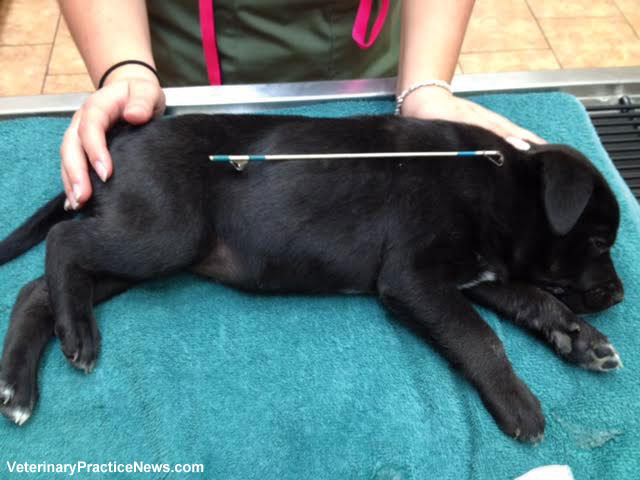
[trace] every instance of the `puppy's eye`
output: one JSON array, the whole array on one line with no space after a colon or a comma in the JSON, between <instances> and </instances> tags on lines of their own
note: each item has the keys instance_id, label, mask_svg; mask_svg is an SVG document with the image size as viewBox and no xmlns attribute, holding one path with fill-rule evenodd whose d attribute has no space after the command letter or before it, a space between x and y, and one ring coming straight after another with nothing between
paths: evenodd
<instances>
[{"instance_id":1,"label":"puppy's eye","mask_svg":"<svg viewBox=\"0 0 640 480\"><path fill-rule=\"evenodd\" d=\"M609 247L609 246L605 240L601 238L594 238L590 240L592 244L599 252L603 252L608 251Z\"/></svg>"},{"instance_id":2,"label":"puppy's eye","mask_svg":"<svg viewBox=\"0 0 640 480\"><path fill-rule=\"evenodd\" d=\"M594 241L594 245L602 249L607 248L607 246L604 240L599 239L595 239Z\"/></svg>"}]
</instances>

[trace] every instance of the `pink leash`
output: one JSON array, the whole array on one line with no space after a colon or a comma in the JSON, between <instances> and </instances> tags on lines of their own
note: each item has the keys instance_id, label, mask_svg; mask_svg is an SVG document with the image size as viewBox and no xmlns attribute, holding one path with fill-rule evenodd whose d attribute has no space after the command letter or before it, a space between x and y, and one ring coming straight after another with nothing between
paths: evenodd
<instances>
[{"instance_id":1,"label":"pink leash","mask_svg":"<svg viewBox=\"0 0 640 480\"><path fill-rule=\"evenodd\" d=\"M382 0L380 10L372 28L368 42L366 39L366 33L372 9L372 0L360 0L358 9L352 32L352 37L359 47L363 49L371 47L374 44L382 29L388 12L390 0Z\"/></svg>"},{"instance_id":2,"label":"pink leash","mask_svg":"<svg viewBox=\"0 0 640 480\"><path fill-rule=\"evenodd\" d=\"M221 73L215 32L215 28L213 6L213 0L199 0L199 10L201 33L203 48L207 69L209 81L210 85L221 85Z\"/></svg>"},{"instance_id":3,"label":"pink leash","mask_svg":"<svg viewBox=\"0 0 640 480\"><path fill-rule=\"evenodd\" d=\"M199 12L202 42L209 80L210 85L221 85L221 72L216 39L214 16L213 0L199 0ZM389 8L390 0L381 0L381 7L373 26L368 41L366 38L367 29L372 9L372 0L360 0L352 32L352 37L359 47L363 49L369 48L374 44L384 25Z\"/></svg>"}]
</instances>

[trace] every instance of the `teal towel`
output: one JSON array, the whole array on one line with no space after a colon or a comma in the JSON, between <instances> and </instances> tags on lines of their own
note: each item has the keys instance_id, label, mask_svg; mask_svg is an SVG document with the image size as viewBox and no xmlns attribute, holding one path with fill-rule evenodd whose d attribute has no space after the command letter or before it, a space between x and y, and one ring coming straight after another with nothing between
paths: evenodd
<instances>
[{"instance_id":1,"label":"teal towel","mask_svg":"<svg viewBox=\"0 0 640 480\"><path fill-rule=\"evenodd\" d=\"M547 421L546 437L540 446L523 445L501 434L472 388L430 346L387 316L374 298L363 296L267 296L246 294L185 274L144 284L97 308L97 317L103 336L103 347L95 372L88 376L72 368L62 356L57 340L46 349L40 375L41 399L35 413L23 428L0 421L0 478L8 477L8 462L54 463L133 464L203 464L204 474L157 473L143 478L288 479L509 479L543 464L570 464L577 479L596 478L637 479L640 471L640 261L640 209L599 143L581 104L571 96L555 93L478 96L474 99L552 141L571 144L586 153L612 184L621 203L622 222L613 257L626 289L625 302L589 320L606 334L619 351L626 368L611 374L591 373L561 362L545 345L484 309L480 311L503 341L516 371L540 398ZM9 233L46 200L60 191L58 150L68 119L31 118L0 122L0 238ZM21 286L43 272L43 245L0 268L0 334L4 337L11 308ZM392 112L391 101L351 101L289 109L286 113L332 116ZM44 472L27 478L58 478ZM77 475L73 478L104 478L100 476Z\"/></svg>"}]
</instances>

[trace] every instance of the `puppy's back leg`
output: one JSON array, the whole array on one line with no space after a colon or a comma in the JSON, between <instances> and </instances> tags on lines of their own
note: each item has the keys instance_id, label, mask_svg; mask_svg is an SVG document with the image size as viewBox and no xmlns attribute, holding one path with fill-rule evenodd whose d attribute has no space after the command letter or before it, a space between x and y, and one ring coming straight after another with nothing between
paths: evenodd
<instances>
[{"instance_id":1,"label":"puppy's back leg","mask_svg":"<svg viewBox=\"0 0 640 480\"><path fill-rule=\"evenodd\" d=\"M158 225L145 225L145 230L120 227L126 223L107 223L94 217L85 220L61 222L51 229L47 237L46 274L48 289L55 321L54 332L60 339L63 352L73 365L85 371L92 369L98 354L100 337L93 315L92 302L94 283L97 276L110 275L136 281L167 272L175 271L192 263L197 253L199 235L198 230L184 225L163 229Z\"/></svg>"},{"instance_id":2,"label":"puppy's back leg","mask_svg":"<svg viewBox=\"0 0 640 480\"><path fill-rule=\"evenodd\" d=\"M6 334L0 367L0 411L15 423L22 424L30 417L37 400L37 374L39 362L43 348L53 335L53 317L45 277L41 277L24 286L20 291L11 315L10 326ZM110 279L104 278L95 283L94 302L98 303L127 289L132 283L119 279Z\"/></svg>"},{"instance_id":3,"label":"puppy's back leg","mask_svg":"<svg viewBox=\"0 0 640 480\"><path fill-rule=\"evenodd\" d=\"M446 284L435 271L417 271L411 263L400 260L408 255L399 255L394 259L386 259L378 280L378 292L384 305L393 313L408 322L410 326L426 336L449 362L466 376L477 389L485 405L503 431L509 435L523 441L535 442L542 437L545 425L539 402L524 383L516 376L507 358L501 341L454 285Z\"/></svg>"}]
</instances>

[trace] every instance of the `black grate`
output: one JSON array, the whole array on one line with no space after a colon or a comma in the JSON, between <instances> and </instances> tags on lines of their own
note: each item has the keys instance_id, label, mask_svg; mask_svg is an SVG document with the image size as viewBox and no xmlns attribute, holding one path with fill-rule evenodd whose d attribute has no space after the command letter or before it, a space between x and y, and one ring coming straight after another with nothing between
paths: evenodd
<instances>
[{"instance_id":1,"label":"black grate","mask_svg":"<svg viewBox=\"0 0 640 480\"><path fill-rule=\"evenodd\" d=\"M586 107L595 128L606 150L636 198L640 201L640 104L634 104L629 97L624 96L619 99L617 104L601 106L590 106Z\"/></svg>"}]
</instances>

